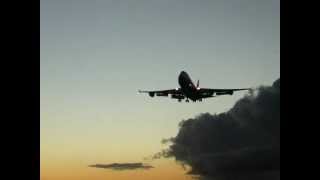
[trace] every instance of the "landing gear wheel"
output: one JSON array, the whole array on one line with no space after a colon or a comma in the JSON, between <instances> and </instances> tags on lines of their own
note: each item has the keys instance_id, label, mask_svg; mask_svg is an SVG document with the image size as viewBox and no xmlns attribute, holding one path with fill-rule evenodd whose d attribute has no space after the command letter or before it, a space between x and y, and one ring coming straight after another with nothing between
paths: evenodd
<instances>
[{"instance_id":1,"label":"landing gear wheel","mask_svg":"<svg viewBox=\"0 0 320 180\"><path fill-rule=\"evenodd\" d=\"M187 98L186 102L188 103L189 101Z\"/></svg>"}]
</instances>

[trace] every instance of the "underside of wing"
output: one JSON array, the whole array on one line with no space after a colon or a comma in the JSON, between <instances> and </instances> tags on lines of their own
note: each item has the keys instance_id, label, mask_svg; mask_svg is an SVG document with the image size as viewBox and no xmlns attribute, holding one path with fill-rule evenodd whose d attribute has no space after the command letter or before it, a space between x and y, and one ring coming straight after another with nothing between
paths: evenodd
<instances>
[{"instance_id":1,"label":"underside of wing","mask_svg":"<svg viewBox=\"0 0 320 180\"><path fill-rule=\"evenodd\" d=\"M207 98L205 97L214 97L220 95L232 95L234 91L237 91L250 90L250 88L234 89L214 89L206 88L202 88L198 90L203 97Z\"/></svg>"},{"instance_id":2,"label":"underside of wing","mask_svg":"<svg viewBox=\"0 0 320 180\"><path fill-rule=\"evenodd\" d=\"M180 89L176 88L178 89L158 90L160 91L143 91L139 90L139 93L148 93L150 97L159 96L169 96L170 93L173 96L171 97L183 96L183 95Z\"/></svg>"}]
</instances>

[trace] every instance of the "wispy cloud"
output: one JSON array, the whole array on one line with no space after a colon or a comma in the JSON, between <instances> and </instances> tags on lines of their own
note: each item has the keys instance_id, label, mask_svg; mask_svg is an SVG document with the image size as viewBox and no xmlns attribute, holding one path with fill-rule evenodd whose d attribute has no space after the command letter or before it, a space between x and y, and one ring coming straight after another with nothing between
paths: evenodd
<instances>
[{"instance_id":1,"label":"wispy cloud","mask_svg":"<svg viewBox=\"0 0 320 180\"><path fill-rule=\"evenodd\" d=\"M99 164L89 165L89 167L100 168L106 169L119 170L131 170L142 169L146 169L155 168L152 166L147 164L139 163L114 163L110 164Z\"/></svg>"}]
</instances>

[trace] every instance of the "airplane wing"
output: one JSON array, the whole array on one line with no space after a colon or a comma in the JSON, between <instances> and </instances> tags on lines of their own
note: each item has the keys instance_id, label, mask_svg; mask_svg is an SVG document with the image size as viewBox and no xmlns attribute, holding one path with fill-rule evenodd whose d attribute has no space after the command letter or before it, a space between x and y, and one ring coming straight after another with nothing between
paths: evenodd
<instances>
[{"instance_id":1,"label":"airplane wing","mask_svg":"<svg viewBox=\"0 0 320 180\"><path fill-rule=\"evenodd\" d=\"M182 100L184 97L184 95L182 93L180 88L175 89L162 90L154 91L144 91L140 90L137 92L142 93L147 93L150 95L148 96L154 97L155 95L158 96L168 96L170 94L174 97L180 97Z\"/></svg>"},{"instance_id":2,"label":"airplane wing","mask_svg":"<svg viewBox=\"0 0 320 180\"><path fill-rule=\"evenodd\" d=\"M214 97L220 95L232 95L234 91L240 91L247 90L251 90L250 88L234 89L215 89L205 88L201 88L200 87L199 92L203 98Z\"/></svg>"}]
</instances>

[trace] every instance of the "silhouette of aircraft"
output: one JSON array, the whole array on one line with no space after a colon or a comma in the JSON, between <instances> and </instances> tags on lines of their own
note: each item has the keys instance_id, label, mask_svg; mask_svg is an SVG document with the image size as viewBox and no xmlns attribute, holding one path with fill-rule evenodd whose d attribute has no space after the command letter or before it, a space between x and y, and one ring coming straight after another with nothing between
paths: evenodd
<instances>
[{"instance_id":1,"label":"silhouette of aircraft","mask_svg":"<svg viewBox=\"0 0 320 180\"><path fill-rule=\"evenodd\" d=\"M170 93L172 99L177 99L180 103L182 99L186 99L186 103L187 101L188 103L190 98L193 102L200 101L200 102L205 98L209 98L218 96L223 95L233 95L234 91L250 90L250 88L236 89L220 89L200 88L199 85L199 80L197 81L197 85L194 85L194 84L189 76L185 71L181 71L179 75L178 80L180 87L180 88L164 90L154 91L145 91L140 90L137 92L142 93L148 93L150 97L159 96L164 96L168 97Z\"/></svg>"}]
</instances>

